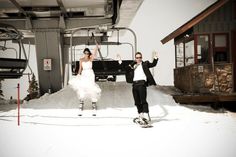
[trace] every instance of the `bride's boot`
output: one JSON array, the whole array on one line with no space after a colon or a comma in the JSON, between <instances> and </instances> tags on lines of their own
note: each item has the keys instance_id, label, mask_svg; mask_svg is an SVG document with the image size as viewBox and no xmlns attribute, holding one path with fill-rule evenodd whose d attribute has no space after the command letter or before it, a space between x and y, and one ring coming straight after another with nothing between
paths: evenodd
<instances>
[{"instance_id":1,"label":"bride's boot","mask_svg":"<svg viewBox=\"0 0 236 157\"><path fill-rule=\"evenodd\" d=\"M78 116L82 116L82 113L84 105L84 101L82 100L80 100L79 108L79 112Z\"/></svg>"},{"instance_id":2,"label":"bride's boot","mask_svg":"<svg viewBox=\"0 0 236 157\"><path fill-rule=\"evenodd\" d=\"M92 108L93 112L92 116L96 116L96 112L97 108L96 102L92 102Z\"/></svg>"}]
</instances>

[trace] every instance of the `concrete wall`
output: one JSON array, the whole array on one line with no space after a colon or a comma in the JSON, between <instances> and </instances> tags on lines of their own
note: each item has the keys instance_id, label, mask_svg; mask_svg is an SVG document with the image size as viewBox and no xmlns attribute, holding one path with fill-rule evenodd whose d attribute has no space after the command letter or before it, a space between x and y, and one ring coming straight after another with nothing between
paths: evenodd
<instances>
[{"instance_id":1,"label":"concrete wall","mask_svg":"<svg viewBox=\"0 0 236 157\"><path fill-rule=\"evenodd\" d=\"M58 30L37 30L35 33L35 38L37 57L38 71L39 79L40 91L41 95L48 92L55 92L61 89L63 85L63 79L62 54L61 39L60 31ZM43 60L46 59L52 59L52 70L49 71L45 71L43 65Z\"/></svg>"}]
</instances>

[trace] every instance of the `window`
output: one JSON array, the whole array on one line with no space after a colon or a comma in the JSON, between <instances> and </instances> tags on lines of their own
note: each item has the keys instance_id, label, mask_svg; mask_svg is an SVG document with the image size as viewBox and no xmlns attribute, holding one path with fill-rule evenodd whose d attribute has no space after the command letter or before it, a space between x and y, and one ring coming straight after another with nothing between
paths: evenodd
<instances>
[{"instance_id":1,"label":"window","mask_svg":"<svg viewBox=\"0 0 236 157\"><path fill-rule=\"evenodd\" d=\"M176 66L179 67L183 67L184 65L184 48L183 50L184 46L183 48L183 43L180 43L176 45Z\"/></svg>"},{"instance_id":2,"label":"window","mask_svg":"<svg viewBox=\"0 0 236 157\"><path fill-rule=\"evenodd\" d=\"M227 45L225 44L227 44L226 40L226 36L224 35L215 35L215 47L226 47Z\"/></svg>"},{"instance_id":3,"label":"window","mask_svg":"<svg viewBox=\"0 0 236 157\"><path fill-rule=\"evenodd\" d=\"M227 62L229 61L228 42L228 34L213 34L213 49L214 61L217 62Z\"/></svg>"},{"instance_id":4,"label":"window","mask_svg":"<svg viewBox=\"0 0 236 157\"><path fill-rule=\"evenodd\" d=\"M209 35L196 35L195 40L196 41L195 50L196 54L195 52L195 59L196 63L209 63Z\"/></svg>"},{"instance_id":5,"label":"window","mask_svg":"<svg viewBox=\"0 0 236 157\"><path fill-rule=\"evenodd\" d=\"M185 43L185 66L189 65L194 64L194 40L192 40Z\"/></svg>"}]
</instances>

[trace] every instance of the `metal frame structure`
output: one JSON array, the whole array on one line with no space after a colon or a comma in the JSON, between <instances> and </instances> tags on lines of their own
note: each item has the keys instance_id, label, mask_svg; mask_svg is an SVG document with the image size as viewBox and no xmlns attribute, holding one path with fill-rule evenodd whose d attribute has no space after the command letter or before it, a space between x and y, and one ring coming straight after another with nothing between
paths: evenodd
<instances>
[{"instance_id":1,"label":"metal frame structure","mask_svg":"<svg viewBox=\"0 0 236 157\"><path fill-rule=\"evenodd\" d=\"M132 56L134 60L134 55L136 51L137 53L137 38L135 33L132 29L124 27L119 27L115 28L111 28L106 31L112 31L114 30L118 32L121 30L127 30L131 32L133 34L134 38L134 48L132 44L132 48ZM75 30L71 33L70 40L70 44L71 58L74 58L72 57L73 51L72 47L73 45L73 38L74 34L78 32L78 31L85 30L90 30L94 29L95 31L95 28L80 28ZM116 44L114 43L119 44L127 44L131 45L130 43L120 43L119 40L119 32L117 37L118 39L118 41L113 43L115 44L114 45ZM71 63L70 60L69 63Z\"/></svg>"},{"instance_id":2,"label":"metal frame structure","mask_svg":"<svg viewBox=\"0 0 236 157\"><path fill-rule=\"evenodd\" d=\"M117 31L117 42L101 42L101 45L121 45L121 44L127 44L127 45L130 45L132 49L132 60L126 60L127 63L133 61L134 58L134 54L137 51L137 38L135 32L131 29L130 28L126 28L126 27L117 27L117 28L112 28L105 30L105 33L107 33L108 31ZM102 71L96 72L96 69L95 69L95 77L97 78L97 77L105 78L105 79L108 78L108 75L113 75L113 78L112 81L115 81L116 80L116 75L123 75L124 74L124 72L121 72L122 70L121 69L118 69L118 72L109 71L107 70L106 66L105 66L106 64L111 64L112 66L115 66L115 64L113 63L109 63L113 61L106 61L106 64L105 64L105 61L102 59L102 61L101 61L103 63L103 68L105 68ZM74 66L75 68L74 69L72 68L72 72L73 74L76 74L76 67L77 67L77 64L76 64L75 58L72 57L75 55L75 52L73 53L73 37L75 33L79 32L80 30L88 30L88 37L89 37L89 31L93 29L93 30L96 30L96 28L80 28L80 29L75 30L71 33L71 37L70 37L70 51L71 51L71 56L69 60L69 62L71 65L73 67ZM133 34L133 37L134 37L134 46L130 43L129 42L124 42L124 43L122 43L119 41L119 32L120 30L127 30L130 31ZM101 31L102 33L104 33L104 31ZM96 40L94 36L94 39ZM124 66L126 63L124 63ZM103 58L103 57L100 57ZM118 67L121 68L121 67Z\"/></svg>"},{"instance_id":3,"label":"metal frame structure","mask_svg":"<svg viewBox=\"0 0 236 157\"><path fill-rule=\"evenodd\" d=\"M4 46L1 46L1 50L4 51L8 49L14 49L16 52L16 58L0 58L0 78L6 79L15 78L20 78L25 70L28 64L27 56L25 51L24 46L22 42L23 37L22 33L17 30L16 28L10 25L2 24L0 24L0 41L4 41L5 42ZM15 41L18 43L19 47L19 54L14 48L10 48L6 47L6 41ZM21 58L22 52L23 50L24 59Z\"/></svg>"}]
</instances>

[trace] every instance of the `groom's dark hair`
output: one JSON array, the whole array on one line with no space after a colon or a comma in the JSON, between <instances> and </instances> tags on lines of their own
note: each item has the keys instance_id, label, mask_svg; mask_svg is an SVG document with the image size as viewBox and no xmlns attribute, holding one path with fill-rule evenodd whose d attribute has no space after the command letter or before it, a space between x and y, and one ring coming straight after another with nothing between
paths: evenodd
<instances>
[{"instance_id":1,"label":"groom's dark hair","mask_svg":"<svg viewBox=\"0 0 236 157\"><path fill-rule=\"evenodd\" d=\"M138 56L138 54L142 56L142 53L140 52L136 52L135 54L135 58L137 54Z\"/></svg>"}]
</instances>

